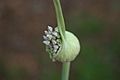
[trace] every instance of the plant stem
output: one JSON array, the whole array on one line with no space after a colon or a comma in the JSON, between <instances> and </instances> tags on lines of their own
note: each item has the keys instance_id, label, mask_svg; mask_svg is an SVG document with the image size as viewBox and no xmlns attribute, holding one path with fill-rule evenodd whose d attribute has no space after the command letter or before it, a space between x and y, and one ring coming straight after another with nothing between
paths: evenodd
<instances>
[{"instance_id":1,"label":"plant stem","mask_svg":"<svg viewBox=\"0 0 120 80\"><path fill-rule=\"evenodd\" d=\"M57 21L58 27L59 28L62 39L64 40L65 34L65 24L63 15L61 6L60 1L61 0L53 0L54 5L56 14Z\"/></svg>"},{"instance_id":2,"label":"plant stem","mask_svg":"<svg viewBox=\"0 0 120 80\"><path fill-rule=\"evenodd\" d=\"M62 68L62 80L69 80L69 76L70 66L70 62L64 62Z\"/></svg>"},{"instance_id":3,"label":"plant stem","mask_svg":"<svg viewBox=\"0 0 120 80\"><path fill-rule=\"evenodd\" d=\"M63 15L61 6L60 1L61 0L53 0L54 5L56 14L57 22L58 26L57 26L60 32L63 43L65 40L65 23ZM69 78L70 62L64 62L62 68L62 80L68 80Z\"/></svg>"}]
</instances>

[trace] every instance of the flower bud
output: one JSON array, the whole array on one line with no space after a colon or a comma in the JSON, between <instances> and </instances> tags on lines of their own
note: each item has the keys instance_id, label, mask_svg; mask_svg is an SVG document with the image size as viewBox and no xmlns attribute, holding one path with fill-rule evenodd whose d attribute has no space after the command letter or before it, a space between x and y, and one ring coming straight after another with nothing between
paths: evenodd
<instances>
[{"instance_id":1,"label":"flower bud","mask_svg":"<svg viewBox=\"0 0 120 80\"><path fill-rule=\"evenodd\" d=\"M48 29L49 30L45 31L45 36L43 36L44 40L43 42L46 46L46 50L49 54L51 59L54 61L57 61L55 60L62 62L64 62L73 61L79 53L80 49L80 45L79 41L75 35L70 32L66 31L65 32L65 38L63 41L62 39L59 31L57 27L53 30L53 28L49 26L48 25Z\"/></svg>"}]
</instances>

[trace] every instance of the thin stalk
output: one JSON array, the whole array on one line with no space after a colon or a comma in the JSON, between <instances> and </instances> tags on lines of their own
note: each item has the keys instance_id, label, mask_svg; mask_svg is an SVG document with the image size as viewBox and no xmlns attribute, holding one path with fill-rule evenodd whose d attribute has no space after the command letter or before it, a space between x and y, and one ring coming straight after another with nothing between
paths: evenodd
<instances>
[{"instance_id":1,"label":"thin stalk","mask_svg":"<svg viewBox=\"0 0 120 80\"><path fill-rule=\"evenodd\" d=\"M64 62L62 68L62 80L69 80L69 76L70 66L70 62Z\"/></svg>"},{"instance_id":2,"label":"thin stalk","mask_svg":"<svg viewBox=\"0 0 120 80\"><path fill-rule=\"evenodd\" d=\"M56 15L58 27L59 28L62 39L63 41L65 37L65 23L63 15L61 6L60 1L61 0L53 0L53 1L55 8Z\"/></svg>"},{"instance_id":3,"label":"thin stalk","mask_svg":"<svg viewBox=\"0 0 120 80\"><path fill-rule=\"evenodd\" d=\"M63 42L65 42L65 23L63 15L61 6L60 1L61 0L53 0L54 6L55 6L55 10L56 14L57 22L58 25L57 26L60 32L61 36ZM63 63L62 72L62 80L68 80L69 78L70 62L65 62Z\"/></svg>"}]
</instances>

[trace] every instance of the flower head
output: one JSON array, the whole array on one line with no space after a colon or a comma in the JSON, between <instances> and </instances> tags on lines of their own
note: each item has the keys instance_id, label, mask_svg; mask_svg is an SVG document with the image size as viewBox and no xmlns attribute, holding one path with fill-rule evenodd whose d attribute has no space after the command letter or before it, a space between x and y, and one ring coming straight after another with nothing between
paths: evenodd
<instances>
[{"instance_id":1,"label":"flower head","mask_svg":"<svg viewBox=\"0 0 120 80\"><path fill-rule=\"evenodd\" d=\"M66 36L65 40L62 40L62 38L59 31L57 27L54 29L50 26L48 26L48 30L46 32L45 30L45 35L43 37L44 41L43 42L46 46L46 51L49 53L50 57L53 61L57 60L62 62L71 61L75 59L75 58L78 54L80 50L79 42L78 40L71 32L65 31L65 36Z\"/></svg>"}]
</instances>

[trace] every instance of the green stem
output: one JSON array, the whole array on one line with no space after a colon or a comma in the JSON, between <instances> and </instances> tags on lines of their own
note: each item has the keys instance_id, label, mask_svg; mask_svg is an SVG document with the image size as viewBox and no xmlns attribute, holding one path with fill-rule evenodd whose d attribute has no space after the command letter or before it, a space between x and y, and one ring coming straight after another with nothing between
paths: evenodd
<instances>
[{"instance_id":1,"label":"green stem","mask_svg":"<svg viewBox=\"0 0 120 80\"><path fill-rule=\"evenodd\" d=\"M65 23L63 15L61 6L60 1L61 0L53 0L54 5L56 14L57 22L58 25L57 26L60 32L62 40L63 42L65 39ZM69 72L70 66L70 62L65 62L63 63L62 72L62 80L68 80L69 78Z\"/></svg>"},{"instance_id":2,"label":"green stem","mask_svg":"<svg viewBox=\"0 0 120 80\"><path fill-rule=\"evenodd\" d=\"M63 63L62 72L62 80L69 80L69 76L70 66L70 62L65 62Z\"/></svg>"},{"instance_id":3,"label":"green stem","mask_svg":"<svg viewBox=\"0 0 120 80\"><path fill-rule=\"evenodd\" d=\"M65 24L63 15L61 6L60 1L61 0L53 0L53 1L55 8L56 16L57 20L58 28L60 31L61 36L64 41L65 35Z\"/></svg>"}]
</instances>

